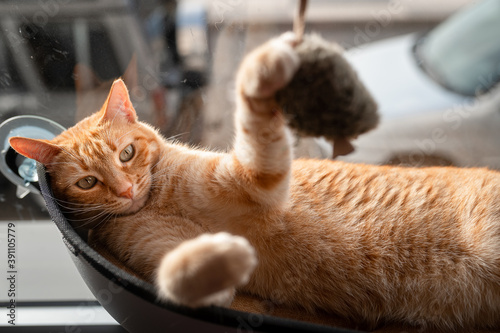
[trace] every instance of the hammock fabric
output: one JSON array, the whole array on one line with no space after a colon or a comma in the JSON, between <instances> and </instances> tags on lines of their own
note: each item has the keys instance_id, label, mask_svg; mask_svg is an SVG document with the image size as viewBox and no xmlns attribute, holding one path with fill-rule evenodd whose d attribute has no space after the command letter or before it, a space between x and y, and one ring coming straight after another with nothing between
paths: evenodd
<instances>
[{"instance_id":1,"label":"hammock fabric","mask_svg":"<svg viewBox=\"0 0 500 333\"><path fill-rule=\"evenodd\" d=\"M271 316L238 311L214 306L195 310L175 305L157 299L154 286L130 274L113 264L86 243L85 236L77 233L64 216L55 200L51 191L49 177L43 165L38 163L37 168L40 188L50 215L61 233L63 242L68 249L72 259L81 275L89 288L99 302L114 319L127 330L132 333L149 332L236 332L316 332L347 333L352 331Z\"/></svg>"}]
</instances>

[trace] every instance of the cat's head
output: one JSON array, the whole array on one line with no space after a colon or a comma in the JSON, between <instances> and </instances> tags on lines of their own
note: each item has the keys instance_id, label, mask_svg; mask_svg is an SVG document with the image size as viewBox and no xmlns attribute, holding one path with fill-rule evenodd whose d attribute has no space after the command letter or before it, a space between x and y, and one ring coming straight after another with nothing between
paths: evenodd
<instances>
[{"instance_id":1,"label":"cat's head","mask_svg":"<svg viewBox=\"0 0 500 333\"><path fill-rule=\"evenodd\" d=\"M127 88L122 80L116 80L113 84L107 99L100 111L83 120L50 141L16 137L10 139L11 146L20 154L44 164L51 177L51 187L62 208L69 214L75 227L93 228L101 221L120 215L135 213L145 205L150 194L152 179L152 168L159 162L160 137L150 126L138 121L136 113L130 100Z\"/></svg>"}]
</instances>

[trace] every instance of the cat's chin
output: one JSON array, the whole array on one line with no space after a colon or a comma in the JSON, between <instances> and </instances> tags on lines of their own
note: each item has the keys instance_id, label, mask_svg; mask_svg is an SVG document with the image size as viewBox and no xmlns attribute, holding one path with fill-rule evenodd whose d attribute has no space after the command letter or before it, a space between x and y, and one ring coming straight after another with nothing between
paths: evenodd
<instances>
[{"instance_id":1,"label":"cat's chin","mask_svg":"<svg viewBox=\"0 0 500 333\"><path fill-rule=\"evenodd\" d=\"M124 210L122 214L127 215L134 214L141 210L146 204L147 200L149 197L149 193L139 198L136 198L132 200L131 199L130 206Z\"/></svg>"}]
</instances>

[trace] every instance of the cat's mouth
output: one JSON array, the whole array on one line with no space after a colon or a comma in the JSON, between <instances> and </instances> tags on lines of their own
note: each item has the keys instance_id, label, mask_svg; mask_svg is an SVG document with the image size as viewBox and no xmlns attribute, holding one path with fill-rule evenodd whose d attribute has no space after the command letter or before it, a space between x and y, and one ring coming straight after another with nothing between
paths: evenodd
<instances>
[{"instance_id":1,"label":"cat's mouth","mask_svg":"<svg viewBox=\"0 0 500 333\"><path fill-rule=\"evenodd\" d=\"M123 213L129 215L127 214L132 214L136 213L142 209L145 205L149 197L149 193L147 193L141 197L135 198L130 200L130 204L129 204L128 208L125 208Z\"/></svg>"}]
</instances>

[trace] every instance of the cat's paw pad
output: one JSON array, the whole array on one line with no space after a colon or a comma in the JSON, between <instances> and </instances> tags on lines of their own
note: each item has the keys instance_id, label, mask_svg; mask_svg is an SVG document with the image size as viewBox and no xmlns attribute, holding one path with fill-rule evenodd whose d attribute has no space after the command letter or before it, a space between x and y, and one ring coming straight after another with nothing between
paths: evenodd
<instances>
[{"instance_id":1,"label":"cat's paw pad","mask_svg":"<svg viewBox=\"0 0 500 333\"><path fill-rule=\"evenodd\" d=\"M215 234L206 234L199 237L198 239L200 243L204 242L207 250L212 251L213 258L216 265L220 265L221 269L225 271L223 275L227 277L226 281L228 285L236 286L243 285L247 283L252 272L257 264L257 260L254 248L250 244L244 237L236 236L223 232Z\"/></svg>"},{"instance_id":2,"label":"cat's paw pad","mask_svg":"<svg viewBox=\"0 0 500 333\"><path fill-rule=\"evenodd\" d=\"M249 97L258 98L266 98L271 97L279 90L288 84L299 67L300 61L298 56L294 49L296 43L296 39L294 33L285 33L279 37L271 40L250 53L244 60L240 68L238 75L238 85L244 94Z\"/></svg>"},{"instance_id":3,"label":"cat's paw pad","mask_svg":"<svg viewBox=\"0 0 500 333\"><path fill-rule=\"evenodd\" d=\"M226 233L219 233L215 234L206 234L185 242L166 255L161 264L157 276L157 283L161 297L166 298L176 303L192 307L211 305L227 305L231 302L235 287L246 284L257 263L255 251L246 239Z\"/></svg>"}]
</instances>

